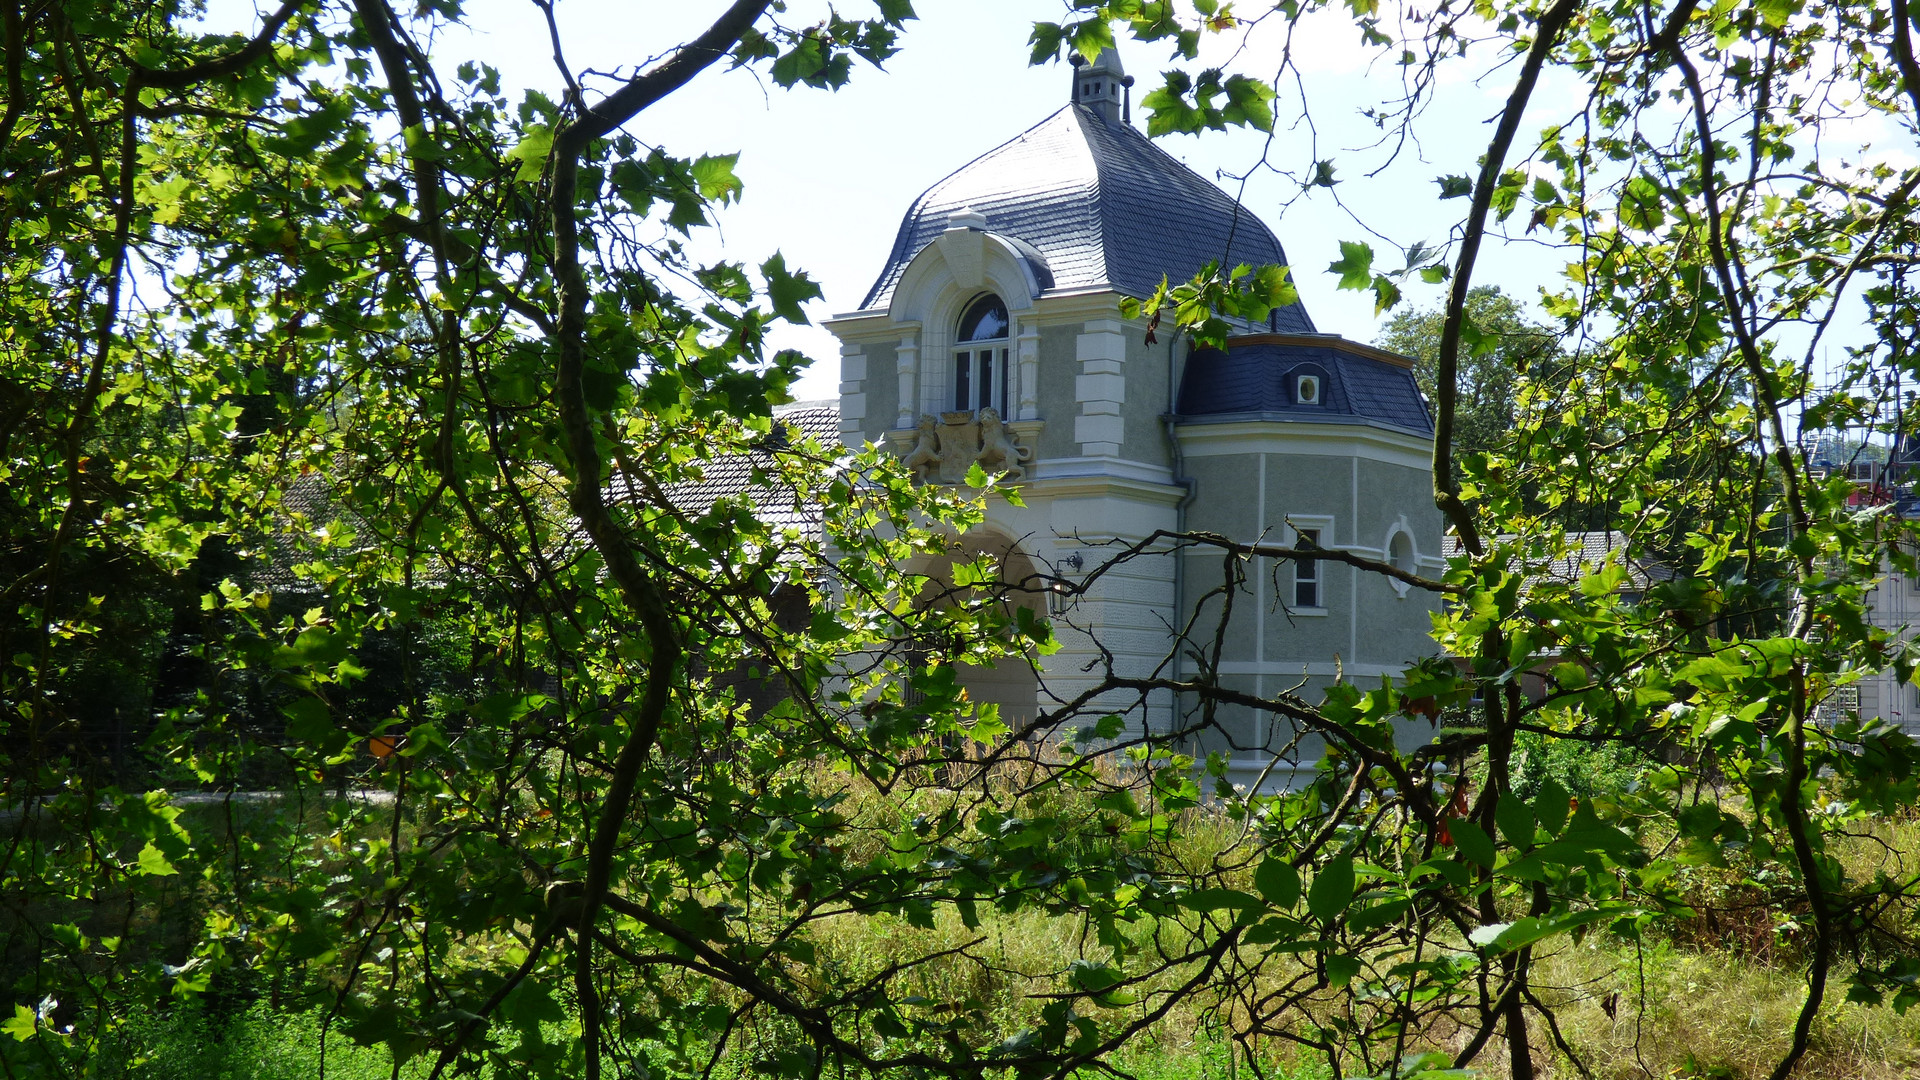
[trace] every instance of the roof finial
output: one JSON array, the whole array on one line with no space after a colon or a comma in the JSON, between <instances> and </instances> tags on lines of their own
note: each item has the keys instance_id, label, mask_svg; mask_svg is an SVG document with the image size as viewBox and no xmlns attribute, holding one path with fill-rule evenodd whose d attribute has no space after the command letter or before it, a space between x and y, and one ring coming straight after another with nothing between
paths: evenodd
<instances>
[{"instance_id":1,"label":"roof finial","mask_svg":"<svg viewBox=\"0 0 1920 1080\"><path fill-rule=\"evenodd\" d=\"M1073 101L1091 108L1111 123L1130 118L1130 96L1124 93L1133 81L1126 74L1116 50L1109 48L1104 50L1089 64L1077 53L1073 54L1071 61L1074 67Z\"/></svg>"}]
</instances>

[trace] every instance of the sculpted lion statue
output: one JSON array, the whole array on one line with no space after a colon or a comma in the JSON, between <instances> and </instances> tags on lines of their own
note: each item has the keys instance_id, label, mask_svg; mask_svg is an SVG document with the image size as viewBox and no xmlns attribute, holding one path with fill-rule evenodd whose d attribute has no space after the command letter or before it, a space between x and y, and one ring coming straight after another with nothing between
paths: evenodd
<instances>
[{"instance_id":1,"label":"sculpted lion statue","mask_svg":"<svg viewBox=\"0 0 1920 1080\"><path fill-rule=\"evenodd\" d=\"M904 461L907 468L922 482L933 482L940 466L940 449L935 417L923 413L918 421L916 442Z\"/></svg>"},{"instance_id":2,"label":"sculpted lion statue","mask_svg":"<svg viewBox=\"0 0 1920 1080\"><path fill-rule=\"evenodd\" d=\"M981 449L975 460L988 472L1003 471L1011 480L1018 481L1026 478L1025 462L1032 457L1032 448L1016 444L996 410L989 407L981 410L979 414Z\"/></svg>"}]
</instances>

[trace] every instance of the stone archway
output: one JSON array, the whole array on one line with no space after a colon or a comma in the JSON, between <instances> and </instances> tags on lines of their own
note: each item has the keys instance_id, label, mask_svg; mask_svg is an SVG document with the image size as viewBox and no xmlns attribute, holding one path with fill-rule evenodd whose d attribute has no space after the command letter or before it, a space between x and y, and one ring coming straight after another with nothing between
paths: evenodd
<instances>
[{"instance_id":1,"label":"stone archway","mask_svg":"<svg viewBox=\"0 0 1920 1080\"><path fill-rule=\"evenodd\" d=\"M1046 595L1040 570L1014 540L990 531L976 531L953 543L947 552L930 560L922 571L928 579L922 602L935 605L952 603L958 594L952 586L954 563L972 562L985 555L997 567L1002 599L1010 616L1017 617L1016 608L1025 608L1038 618L1047 617ZM1031 657L1011 656L1000 660L990 666L956 665L957 680L974 703L997 705L1004 724L1018 732L1038 719L1040 682Z\"/></svg>"}]
</instances>

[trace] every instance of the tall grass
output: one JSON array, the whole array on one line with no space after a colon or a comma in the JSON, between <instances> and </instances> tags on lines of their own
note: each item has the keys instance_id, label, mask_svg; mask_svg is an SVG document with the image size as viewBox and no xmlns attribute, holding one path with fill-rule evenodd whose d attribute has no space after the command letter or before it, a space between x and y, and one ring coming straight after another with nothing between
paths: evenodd
<instances>
[{"instance_id":1,"label":"tall grass","mask_svg":"<svg viewBox=\"0 0 1920 1080\"><path fill-rule=\"evenodd\" d=\"M1789 893L1758 885L1737 867L1685 866L1677 878L1700 917L1674 925L1667 939L1635 945L1600 933L1554 945L1538 960L1534 985L1564 1036L1596 1080L1759 1080L1782 1055L1805 991L1803 958ZM1036 911L1004 912L982 903L979 924L969 929L951 910L940 913L929 930L884 913L823 918L806 931L829 977L856 980L908 959L951 948L956 952L902 970L893 997L963 1003L978 1016L970 1032L1019 1030L1037 1019L1042 993L1058 990L1071 962L1087 954L1086 925ZM320 1074L322 1017L318 1012L280 1013L242 994L225 1008L184 1005L134 1015L102 1047L95 1075L116 1080L306 1080ZM1159 1023L1108 1062L1140 1080L1313 1080L1325 1071L1312 1057L1261 1043L1256 1063L1225 1041L1216 1004L1204 992L1176 1001ZM1920 1075L1920 1014L1845 1002L1847 970L1834 974L1811 1052L1796 1074L1798 1080L1887 1080ZM845 777L850 845L877 856L904 820L952 809L973 813L979 791L925 785L886 793ZM1873 822L1833 845L1850 878L1911 878L1920 868L1920 819ZM1204 809L1181 813L1178 837L1161 842L1156 855L1197 870L1244 840L1242 824ZM356 1047L336 1031L325 1040L325 1075L340 1080L425 1076L424 1061L395 1069L385 1049ZM1546 1025L1535 1025L1537 1055L1554 1078L1579 1074L1553 1046ZM720 1065L720 1080L748 1075L755 1049L748 1038ZM1097 810L1076 804L1087 796L1054 789L1044 811L1065 817ZM1465 1040L1458 1031L1431 1029L1413 1041L1448 1050ZM1502 1076L1500 1055L1487 1054L1474 1065L1492 1080ZM774 1022L764 1036L777 1042L788 1035Z\"/></svg>"},{"instance_id":2,"label":"tall grass","mask_svg":"<svg viewBox=\"0 0 1920 1080\"><path fill-rule=\"evenodd\" d=\"M315 1080L323 1071L328 1080L419 1080L429 1072L427 1061L415 1060L396 1070L387 1050L357 1046L335 1031L326 1038L322 1055L322 1018L319 1012L279 1013L260 1002L243 1011L221 1014L196 1005L181 1005L167 1010L137 1013L106 1040L95 1063L101 1080Z\"/></svg>"}]
</instances>

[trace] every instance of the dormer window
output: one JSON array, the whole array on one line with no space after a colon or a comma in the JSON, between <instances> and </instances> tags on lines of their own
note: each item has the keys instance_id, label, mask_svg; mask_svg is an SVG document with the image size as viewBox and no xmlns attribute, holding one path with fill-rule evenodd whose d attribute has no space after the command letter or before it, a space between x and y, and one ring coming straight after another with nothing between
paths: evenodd
<instances>
[{"instance_id":1,"label":"dormer window","mask_svg":"<svg viewBox=\"0 0 1920 1080\"><path fill-rule=\"evenodd\" d=\"M960 322L954 359L954 408L957 412L993 408L1004 418L1007 414L1010 322L1005 305L997 296L986 294L971 302Z\"/></svg>"},{"instance_id":2,"label":"dormer window","mask_svg":"<svg viewBox=\"0 0 1920 1080\"><path fill-rule=\"evenodd\" d=\"M1300 374L1295 376L1295 403L1304 406L1316 406L1322 404L1322 386L1321 377L1316 374Z\"/></svg>"}]
</instances>

